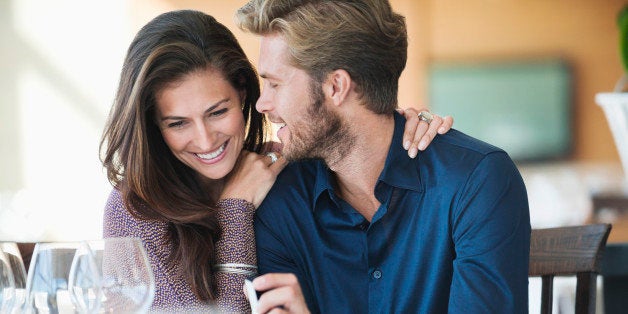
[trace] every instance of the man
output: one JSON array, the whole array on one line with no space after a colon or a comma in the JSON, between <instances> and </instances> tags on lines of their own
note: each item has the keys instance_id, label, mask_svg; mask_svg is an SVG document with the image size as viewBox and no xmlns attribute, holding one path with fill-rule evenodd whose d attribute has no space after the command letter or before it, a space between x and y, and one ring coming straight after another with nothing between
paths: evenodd
<instances>
[{"instance_id":1,"label":"man","mask_svg":"<svg viewBox=\"0 0 628 314\"><path fill-rule=\"evenodd\" d=\"M517 168L504 151L453 130L435 139L430 146L415 159L409 158L401 146L403 119L396 113L398 80L407 59L407 37L404 17L391 11L389 2L382 0L273 0L253 0L238 11L239 27L261 36L261 52L258 70L264 81L263 91L256 108L281 126L277 134L283 145L283 156L292 162L276 180L283 189L272 189L257 211L256 232L259 272L265 274L254 281L255 288L261 292L259 313L278 306L284 311L297 312L309 311L327 313L446 313L527 313L528 263L530 227L526 190Z\"/></svg>"}]
</instances>

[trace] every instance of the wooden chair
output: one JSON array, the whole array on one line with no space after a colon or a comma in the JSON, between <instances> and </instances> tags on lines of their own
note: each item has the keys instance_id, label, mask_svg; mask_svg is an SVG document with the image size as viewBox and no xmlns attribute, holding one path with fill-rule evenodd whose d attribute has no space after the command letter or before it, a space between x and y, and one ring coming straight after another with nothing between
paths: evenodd
<instances>
[{"instance_id":1,"label":"wooden chair","mask_svg":"<svg viewBox=\"0 0 628 314\"><path fill-rule=\"evenodd\" d=\"M553 276L577 276L575 313L595 313L596 285L596 279L600 269L601 259L611 227L610 223L589 225L541 229L533 229L531 234L530 253L529 276L542 278L541 313L548 314L552 312Z\"/></svg>"}]
</instances>

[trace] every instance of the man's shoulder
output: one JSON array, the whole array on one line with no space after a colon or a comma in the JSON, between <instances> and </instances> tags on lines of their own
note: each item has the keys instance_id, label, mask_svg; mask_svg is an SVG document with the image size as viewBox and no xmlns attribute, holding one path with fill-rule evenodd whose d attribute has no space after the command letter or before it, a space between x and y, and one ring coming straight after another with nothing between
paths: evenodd
<instances>
[{"instance_id":1,"label":"man's shoulder","mask_svg":"<svg viewBox=\"0 0 628 314\"><path fill-rule=\"evenodd\" d=\"M495 158L511 161L507 153L502 149L454 129L443 135L438 135L423 153L419 161L425 166L435 166L439 165L453 167L452 169L459 169L459 167L472 167L489 156L498 156Z\"/></svg>"},{"instance_id":2,"label":"man's shoulder","mask_svg":"<svg viewBox=\"0 0 628 314\"><path fill-rule=\"evenodd\" d=\"M283 225L305 220L308 215L312 212L312 207L318 191L317 186L318 175L320 170L319 168L324 166L324 162L317 160L302 160L304 161L291 162L278 176L274 185L256 211L256 222L264 221L265 224L271 224L278 227Z\"/></svg>"},{"instance_id":3,"label":"man's shoulder","mask_svg":"<svg viewBox=\"0 0 628 314\"><path fill-rule=\"evenodd\" d=\"M281 182L290 183L302 182L308 184L314 184L315 179L321 165L325 165L323 161L315 159L306 159L302 160L290 162L278 176L276 181L277 183ZM274 187L278 186L276 183Z\"/></svg>"},{"instance_id":4,"label":"man's shoulder","mask_svg":"<svg viewBox=\"0 0 628 314\"><path fill-rule=\"evenodd\" d=\"M448 185L460 185L477 171L496 173L506 170L515 170L516 166L507 153L502 149L459 131L452 129L446 134L437 136L428 148L420 154L417 162L423 179L429 185L433 185L438 183L439 186Z\"/></svg>"},{"instance_id":5,"label":"man's shoulder","mask_svg":"<svg viewBox=\"0 0 628 314\"><path fill-rule=\"evenodd\" d=\"M319 173L320 167L325 164L319 160L309 159L289 163L278 176L274 185L266 197L264 202L266 203L277 200L283 200L290 196L290 195L305 198L311 197L313 193Z\"/></svg>"},{"instance_id":6,"label":"man's shoulder","mask_svg":"<svg viewBox=\"0 0 628 314\"><path fill-rule=\"evenodd\" d=\"M481 156L496 152L504 152L504 150L500 148L476 138L475 138L455 129L451 129L448 133L436 137L432 145L455 151L463 151L474 152Z\"/></svg>"}]
</instances>

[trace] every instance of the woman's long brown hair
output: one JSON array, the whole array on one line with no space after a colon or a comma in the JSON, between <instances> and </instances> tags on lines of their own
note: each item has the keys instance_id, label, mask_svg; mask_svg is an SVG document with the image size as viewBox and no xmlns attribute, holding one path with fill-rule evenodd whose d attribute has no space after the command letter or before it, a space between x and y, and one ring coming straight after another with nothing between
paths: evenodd
<instances>
[{"instance_id":1,"label":"woman's long brown hair","mask_svg":"<svg viewBox=\"0 0 628 314\"><path fill-rule=\"evenodd\" d=\"M244 149L259 152L265 139L265 121L263 115L257 112L254 106L260 94L257 74L233 34L225 27L210 16L198 11L184 10L165 13L152 20L140 30L130 45L125 59L117 92L100 145L101 159L107 171L109 181L121 192L126 206L133 215L142 219L167 222L169 226L169 235L173 245L168 263L182 263L182 271L199 299L207 301L214 299L213 274L211 266L215 263L215 243L221 235L216 216L215 202L202 187L194 170L180 162L168 148L155 121L155 95L163 87L182 78L186 74L210 67L220 71L235 89L245 92L243 111L246 127L246 136Z\"/></svg>"}]
</instances>

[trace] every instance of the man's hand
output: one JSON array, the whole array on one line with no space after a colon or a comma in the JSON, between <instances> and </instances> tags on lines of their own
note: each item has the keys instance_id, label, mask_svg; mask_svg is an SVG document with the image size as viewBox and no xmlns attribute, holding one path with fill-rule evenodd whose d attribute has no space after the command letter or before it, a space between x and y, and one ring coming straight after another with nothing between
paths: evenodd
<instances>
[{"instance_id":1,"label":"man's hand","mask_svg":"<svg viewBox=\"0 0 628 314\"><path fill-rule=\"evenodd\" d=\"M310 313L308 309L297 278L294 274L276 273L270 273L253 279L253 285L256 291L265 291L258 300L258 314L267 313Z\"/></svg>"}]
</instances>

